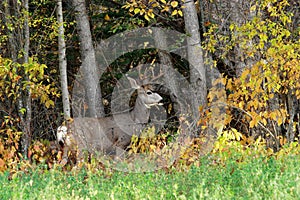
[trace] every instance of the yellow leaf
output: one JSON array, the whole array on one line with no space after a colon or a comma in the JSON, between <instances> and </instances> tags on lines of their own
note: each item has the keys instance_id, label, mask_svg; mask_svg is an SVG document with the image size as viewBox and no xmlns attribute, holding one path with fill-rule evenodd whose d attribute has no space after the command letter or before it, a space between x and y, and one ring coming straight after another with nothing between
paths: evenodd
<instances>
[{"instance_id":1,"label":"yellow leaf","mask_svg":"<svg viewBox=\"0 0 300 200\"><path fill-rule=\"evenodd\" d=\"M172 1L171 4L172 7L174 8L178 6L178 2L176 1Z\"/></svg>"},{"instance_id":2,"label":"yellow leaf","mask_svg":"<svg viewBox=\"0 0 300 200\"><path fill-rule=\"evenodd\" d=\"M251 6L250 10L251 12L256 10L256 5L252 5L254 6Z\"/></svg>"},{"instance_id":3,"label":"yellow leaf","mask_svg":"<svg viewBox=\"0 0 300 200\"><path fill-rule=\"evenodd\" d=\"M156 148L156 146L154 145L150 145L150 149L153 150L157 149Z\"/></svg>"},{"instance_id":4,"label":"yellow leaf","mask_svg":"<svg viewBox=\"0 0 300 200\"><path fill-rule=\"evenodd\" d=\"M145 9L141 9L140 11L140 15L143 15L145 13Z\"/></svg>"},{"instance_id":5,"label":"yellow leaf","mask_svg":"<svg viewBox=\"0 0 300 200\"><path fill-rule=\"evenodd\" d=\"M280 126L283 122L282 118L280 116L277 121L277 124Z\"/></svg>"},{"instance_id":6,"label":"yellow leaf","mask_svg":"<svg viewBox=\"0 0 300 200\"><path fill-rule=\"evenodd\" d=\"M251 120L249 124L249 127L252 128L256 125L256 121L252 120Z\"/></svg>"},{"instance_id":7,"label":"yellow leaf","mask_svg":"<svg viewBox=\"0 0 300 200\"><path fill-rule=\"evenodd\" d=\"M140 9L139 8L135 8L134 11L135 15L136 14L140 12Z\"/></svg>"},{"instance_id":8,"label":"yellow leaf","mask_svg":"<svg viewBox=\"0 0 300 200\"><path fill-rule=\"evenodd\" d=\"M104 18L106 21L110 21L110 18L108 14L106 14Z\"/></svg>"},{"instance_id":9,"label":"yellow leaf","mask_svg":"<svg viewBox=\"0 0 300 200\"><path fill-rule=\"evenodd\" d=\"M148 21L150 21L149 17L146 15L144 15L144 18Z\"/></svg>"},{"instance_id":10,"label":"yellow leaf","mask_svg":"<svg viewBox=\"0 0 300 200\"><path fill-rule=\"evenodd\" d=\"M244 102L242 101L240 101L238 105L240 107L238 108L243 108L244 106Z\"/></svg>"},{"instance_id":11,"label":"yellow leaf","mask_svg":"<svg viewBox=\"0 0 300 200\"><path fill-rule=\"evenodd\" d=\"M159 0L163 3L166 4L166 1L164 0Z\"/></svg>"},{"instance_id":12,"label":"yellow leaf","mask_svg":"<svg viewBox=\"0 0 300 200\"><path fill-rule=\"evenodd\" d=\"M152 6L152 8L154 8L158 6L158 3L153 3Z\"/></svg>"},{"instance_id":13,"label":"yellow leaf","mask_svg":"<svg viewBox=\"0 0 300 200\"><path fill-rule=\"evenodd\" d=\"M266 126L267 125L267 121L264 117L262 120L262 123Z\"/></svg>"},{"instance_id":14,"label":"yellow leaf","mask_svg":"<svg viewBox=\"0 0 300 200\"><path fill-rule=\"evenodd\" d=\"M178 14L178 11L176 10L174 10L171 15L173 16Z\"/></svg>"},{"instance_id":15,"label":"yellow leaf","mask_svg":"<svg viewBox=\"0 0 300 200\"><path fill-rule=\"evenodd\" d=\"M183 14L181 10L178 10L178 13L182 18Z\"/></svg>"},{"instance_id":16,"label":"yellow leaf","mask_svg":"<svg viewBox=\"0 0 300 200\"><path fill-rule=\"evenodd\" d=\"M147 14L149 17L154 18L155 16L152 11L151 13L150 10Z\"/></svg>"},{"instance_id":17,"label":"yellow leaf","mask_svg":"<svg viewBox=\"0 0 300 200\"><path fill-rule=\"evenodd\" d=\"M122 8L128 9L131 5L132 4L126 3L126 5L123 5Z\"/></svg>"},{"instance_id":18,"label":"yellow leaf","mask_svg":"<svg viewBox=\"0 0 300 200\"><path fill-rule=\"evenodd\" d=\"M276 121L277 120L277 116L276 112L271 112L269 115L272 120Z\"/></svg>"},{"instance_id":19,"label":"yellow leaf","mask_svg":"<svg viewBox=\"0 0 300 200\"><path fill-rule=\"evenodd\" d=\"M168 12L170 9L170 7L166 5L161 11L162 12Z\"/></svg>"},{"instance_id":20,"label":"yellow leaf","mask_svg":"<svg viewBox=\"0 0 300 200\"><path fill-rule=\"evenodd\" d=\"M134 7L132 5L129 10L129 12L133 12L134 11Z\"/></svg>"}]
</instances>

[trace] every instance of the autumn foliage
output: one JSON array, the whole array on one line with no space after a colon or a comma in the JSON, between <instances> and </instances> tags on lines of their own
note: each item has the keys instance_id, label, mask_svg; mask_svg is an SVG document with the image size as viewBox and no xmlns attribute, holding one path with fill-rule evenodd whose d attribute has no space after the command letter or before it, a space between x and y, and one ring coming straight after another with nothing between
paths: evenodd
<instances>
[{"instance_id":1,"label":"autumn foliage","mask_svg":"<svg viewBox=\"0 0 300 200\"><path fill-rule=\"evenodd\" d=\"M227 98L226 104L227 108L227 120L224 120L228 129L241 131L243 140L255 141L259 136L267 140L267 146L277 151L283 145L287 143L299 140L299 110L300 88L299 78L300 62L300 47L299 28L295 29L291 26L293 14L285 11L289 5L288 1L273 2L267 1L263 1L263 3L257 3L251 7L251 11L258 13L249 21L240 25L233 23L230 26L231 33L230 37L225 35L217 34L218 30L218 25L212 25L209 31L205 34L207 38L205 46L206 50L211 52L220 54L222 59L228 58L231 51L237 48L239 52L238 59L244 61L245 65L241 73L231 77L224 74L223 82L226 86Z\"/></svg>"},{"instance_id":2,"label":"autumn foliage","mask_svg":"<svg viewBox=\"0 0 300 200\"><path fill-rule=\"evenodd\" d=\"M46 66L40 64L33 59L30 59L30 63L25 64L21 64L8 59L2 58L0 55L0 89L1 91L0 96L1 102L4 102L2 110L4 118L0 120L0 171L10 168L11 169L17 168L18 162L25 158L23 157L31 155L21 155L20 150L20 140L23 133L20 128L23 122L21 118L26 112L25 108L21 106L24 99L24 92L30 90L31 99L48 108L54 106L54 102L51 98L59 96L57 89L54 84L50 82L49 76L45 75L44 72Z\"/></svg>"},{"instance_id":3,"label":"autumn foliage","mask_svg":"<svg viewBox=\"0 0 300 200\"><path fill-rule=\"evenodd\" d=\"M299 154L300 130L300 26L294 26L296 17L290 7L299 8L297 1L279 0L263 0L249 2L246 15L248 18L241 23L222 16L219 22L214 17L220 16L211 14L210 5L224 1L196 1L196 5L201 29L198 33L202 36L204 54L207 59L206 67L216 68L222 73L222 77L216 80L207 97L209 105L201 105L199 109L201 117L197 124L197 132L183 141L184 149L174 142L174 138L182 133L179 126L161 131L157 136L150 132L144 133L153 135L142 138L133 137L128 148L129 162L131 157L140 152L158 159L157 154L161 153L172 159L174 149L180 153L166 171L174 168L182 170L188 169L193 165L201 165L199 157L211 149L213 154L221 155L220 164L236 151L240 156L239 161L259 155L281 157L289 153ZM5 170L16 171L35 164L44 164L49 168L55 168L61 159L61 148L49 140L55 140L55 129L62 120L60 111L62 106L58 87L59 81L57 62L57 25L55 17L46 8L53 6L51 1L36 2L32 0L32 7L46 7L37 11L31 17L31 56L28 63L21 62L24 56L21 48L17 59L10 59L9 44L12 33L18 32L17 25L21 31L23 19L18 21L16 16L9 19L16 23L5 22L0 32L0 50L5 49L0 56L0 109L1 113L0 124L0 172ZM183 9L184 0L130 0L122 5L117 0L114 7L91 4L89 8L93 39L100 40L118 32L148 25L155 27L172 28L176 30L184 30ZM110 67L108 71L113 71L114 67L121 71L118 75L112 74L102 78L109 86L101 85L105 103L110 98L111 92L108 88L118 80L123 72L138 63L154 63L159 60L155 50L148 51L144 49L123 56L115 66ZM74 29L74 13L68 13L65 24L67 45L68 75L70 79L69 89L71 92L80 61L78 39ZM32 111L30 138L31 142L27 155L22 155L21 148L22 127L26 127L24 123L28 109ZM189 79L188 65L170 53L172 63L185 78ZM204 132L212 128L217 136L212 142ZM101 168L105 168L96 159L90 159L89 168L95 161ZM25 108L27 99L32 105L32 109ZM170 114L173 105L169 104L167 109ZM132 54L138 55L143 58L135 58ZM167 145L175 147L167 149ZM55 106L55 111L51 110Z\"/></svg>"}]
</instances>

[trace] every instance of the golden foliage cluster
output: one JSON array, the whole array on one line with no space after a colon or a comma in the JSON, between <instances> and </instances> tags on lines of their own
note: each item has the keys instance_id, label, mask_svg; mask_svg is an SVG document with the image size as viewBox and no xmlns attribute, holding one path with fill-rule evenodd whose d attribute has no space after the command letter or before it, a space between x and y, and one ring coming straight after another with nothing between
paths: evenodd
<instances>
[{"instance_id":1,"label":"golden foliage cluster","mask_svg":"<svg viewBox=\"0 0 300 200\"><path fill-rule=\"evenodd\" d=\"M163 14L167 13L168 15L181 17L183 16L181 4L183 2L180 0L174 0L170 1L164 0L150 0L146 2L145 1L135 0L129 0L131 1L127 1L123 8L128 9L128 11L134 15L138 15L142 16L148 21L155 18L155 15L159 14Z\"/></svg>"},{"instance_id":2,"label":"golden foliage cluster","mask_svg":"<svg viewBox=\"0 0 300 200\"><path fill-rule=\"evenodd\" d=\"M239 52L235 59L236 62L242 62L246 64L243 71L234 77L224 77L225 87L227 95L226 104L227 110L226 112L227 116L224 122L226 130L223 134L225 135L237 133L235 129L231 127L233 120L238 117L233 115L233 111L238 111L243 117L239 118L239 123L243 124L246 128L242 130L243 135L238 138L242 140L254 140L248 137L256 135L255 140L259 136L266 138L270 137L276 142L277 146L283 146L285 142L290 142L299 139L299 135L291 138L287 141L285 137L278 132L278 127L284 125L287 127L292 127L289 132L296 132L298 121L293 121L294 113L292 106L292 101L300 99L300 82L298 81L300 77L300 41L299 30L292 29L291 25L293 14L285 11L288 1L272 1L266 0L252 6L250 11L258 13L252 19L242 24L231 23L230 28L230 36L222 34L217 34L219 29L218 25L212 25L206 35L205 48L208 52L217 53L221 59L229 59L230 53L237 48ZM250 134L251 129L255 129L256 134ZM208 95L216 96L215 92Z\"/></svg>"},{"instance_id":3,"label":"golden foliage cluster","mask_svg":"<svg viewBox=\"0 0 300 200\"><path fill-rule=\"evenodd\" d=\"M24 96L30 94L31 101L37 100L47 108L54 106L54 102L51 97L58 97L59 95L58 91L54 83L50 81L50 77L44 74L46 66L38 63L32 58L29 59L29 63L23 64L18 63L0 56L0 99L1 103L3 107L4 119L1 119L0 123L0 171L17 167L18 162L24 158L20 153L20 149L19 144L22 133L19 128L23 126L20 117L28 112L27 107L20 107L20 101L24 101Z\"/></svg>"},{"instance_id":4,"label":"golden foliage cluster","mask_svg":"<svg viewBox=\"0 0 300 200\"><path fill-rule=\"evenodd\" d=\"M0 172L8 169L13 170L17 167L17 163L20 161L18 153L19 147L19 142L21 134L21 132L17 131L15 127L13 126L15 123L16 119L10 118L12 117L6 117L2 123L0 127Z\"/></svg>"}]
</instances>

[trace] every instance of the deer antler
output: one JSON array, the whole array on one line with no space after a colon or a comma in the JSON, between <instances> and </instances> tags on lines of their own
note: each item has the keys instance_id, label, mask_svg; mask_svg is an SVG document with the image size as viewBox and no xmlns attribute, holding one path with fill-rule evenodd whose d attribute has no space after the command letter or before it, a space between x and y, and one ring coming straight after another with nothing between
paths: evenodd
<instances>
[{"instance_id":1,"label":"deer antler","mask_svg":"<svg viewBox=\"0 0 300 200\"><path fill-rule=\"evenodd\" d=\"M138 71L139 75L139 78L141 82L142 82L144 86L145 85L153 83L158 79L164 75L165 74L161 72L161 69L159 69L159 72L156 76L155 73L154 66L146 67L145 68L144 73L140 72L142 71L142 67L146 65L141 64L136 67Z\"/></svg>"}]
</instances>

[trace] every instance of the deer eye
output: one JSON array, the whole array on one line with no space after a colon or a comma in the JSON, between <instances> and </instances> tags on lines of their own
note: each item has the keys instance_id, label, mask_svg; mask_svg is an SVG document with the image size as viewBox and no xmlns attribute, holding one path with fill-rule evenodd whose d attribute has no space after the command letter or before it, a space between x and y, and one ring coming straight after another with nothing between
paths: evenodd
<instances>
[{"instance_id":1,"label":"deer eye","mask_svg":"<svg viewBox=\"0 0 300 200\"><path fill-rule=\"evenodd\" d=\"M146 93L147 95L151 95L152 93L152 91L147 91Z\"/></svg>"}]
</instances>

